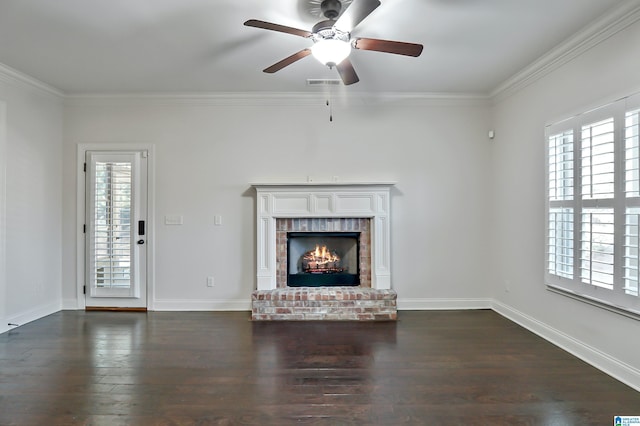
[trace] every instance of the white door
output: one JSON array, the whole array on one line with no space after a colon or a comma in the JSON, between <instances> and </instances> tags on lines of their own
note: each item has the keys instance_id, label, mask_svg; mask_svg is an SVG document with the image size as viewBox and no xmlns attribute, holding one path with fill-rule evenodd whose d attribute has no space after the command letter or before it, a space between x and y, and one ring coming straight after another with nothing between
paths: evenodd
<instances>
[{"instance_id":1,"label":"white door","mask_svg":"<svg viewBox=\"0 0 640 426\"><path fill-rule=\"evenodd\" d=\"M88 309L92 307L115 308L147 308L146 256L147 220L147 158L146 151L116 152L86 151L86 216L85 245L86 249L85 274L85 305Z\"/></svg>"}]
</instances>

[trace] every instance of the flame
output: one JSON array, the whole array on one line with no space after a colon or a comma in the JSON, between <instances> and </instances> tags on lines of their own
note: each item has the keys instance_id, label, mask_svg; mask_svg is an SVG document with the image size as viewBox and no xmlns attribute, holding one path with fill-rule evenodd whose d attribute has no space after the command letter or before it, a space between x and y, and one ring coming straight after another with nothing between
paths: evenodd
<instances>
[{"instance_id":1,"label":"flame","mask_svg":"<svg viewBox=\"0 0 640 426\"><path fill-rule=\"evenodd\" d=\"M325 245L321 246L317 244L315 249L305 254L304 258L308 260L313 260L319 264L323 264L331 262L337 262L340 258L335 254L331 253L331 251L327 249Z\"/></svg>"},{"instance_id":2,"label":"flame","mask_svg":"<svg viewBox=\"0 0 640 426\"><path fill-rule=\"evenodd\" d=\"M329 249L325 245L321 246L318 243L315 248L307 252L302 256L303 262L303 269L305 272L316 273L335 273L345 271L340 265L340 257Z\"/></svg>"}]
</instances>

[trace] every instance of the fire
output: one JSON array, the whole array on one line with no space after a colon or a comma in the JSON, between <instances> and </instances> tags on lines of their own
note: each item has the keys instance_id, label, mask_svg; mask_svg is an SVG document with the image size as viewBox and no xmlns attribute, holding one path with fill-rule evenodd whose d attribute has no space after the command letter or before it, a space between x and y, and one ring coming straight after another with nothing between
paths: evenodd
<instances>
[{"instance_id":1,"label":"fire","mask_svg":"<svg viewBox=\"0 0 640 426\"><path fill-rule=\"evenodd\" d=\"M331 253L324 244L321 248L319 245L316 245L316 249L306 253L303 257L306 260L311 260L316 262L319 264L325 264L329 262L334 262L340 259L335 253Z\"/></svg>"},{"instance_id":2,"label":"fire","mask_svg":"<svg viewBox=\"0 0 640 426\"><path fill-rule=\"evenodd\" d=\"M316 273L330 273L341 272L344 270L340 266L340 257L325 246L316 245L316 249L305 253L302 257L303 263L303 268L305 272Z\"/></svg>"}]
</instances>

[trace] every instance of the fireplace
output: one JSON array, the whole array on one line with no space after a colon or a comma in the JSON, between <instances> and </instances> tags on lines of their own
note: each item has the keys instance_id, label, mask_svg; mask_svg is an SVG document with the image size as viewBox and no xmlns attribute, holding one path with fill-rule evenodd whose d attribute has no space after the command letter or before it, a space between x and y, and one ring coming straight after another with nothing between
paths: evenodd
<instances>
[{"instance_id":1,"label":"fireplace","mask_svg":"<svg viewBox=\"0 0 640 426\"><path fill-rule=\"evenodd\" d=\"M396 303L397 295L391 288L390 257L390 190L394 183L322 183L268 183L251 185L256 189L256 249L257 259L256 290L252 292L252 320L395 320L397 313Z\"/></svg>"},{"instance_id":2,"label":"fireplace","mask_svg":"<svg viewBox=\"0 0 640 426\"><path fill-rule=\"evenodd\" d=\"M352 286L371 287L371 219L367 218L277 218L275 222L276 235L275 248L276 278L276 288L297 287L307 286L311 287L328 286ZM308 254L314 257L317 244L319 254L322 258L322 247L341 258L339 267L329 261L328 257L319 261L328 263L319 266L317 260L313 271L313 264L305 270L302 257ZM346 269L339 273L338 269Z\"/></svg>"},{"instance_id":3,"label":"fireplace","mask_svg":"<svg viewBox=\"0 0 640 426\"><path fill-rule=\"evenodd\" d=\"M287 286L292 287L345 286L356 286L360 284L359 269L359 232L287 232Z\"/></svg>"}]
</instances>

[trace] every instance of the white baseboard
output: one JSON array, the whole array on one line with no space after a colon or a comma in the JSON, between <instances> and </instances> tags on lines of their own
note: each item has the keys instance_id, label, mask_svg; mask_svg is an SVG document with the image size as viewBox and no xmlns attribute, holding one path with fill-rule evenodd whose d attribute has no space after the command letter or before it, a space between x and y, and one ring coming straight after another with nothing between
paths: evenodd
<instances>
[{"instance_id":1,"label":"white baseboard","mask_svg":"<svg viewBox=\"0 0 640 426\"><path fill-rule=\"evenodd\" d=\"M246 299L228 300L211 300L189 299L155 299L148 307L148 311L250 311L251 307L250 300ZM85 306L78 306L77 299L63 299L62 304L62 310L83 310Z\"/></svg>"},{"instance_id":2,"label":"white baseboard","mask_svg":"<svg viewBox=\"0 0 640 426\"><path fill-rule=\"evenodd\" d=\"M397 298L397 304L398 310L457 310L480 309L491 309L492 305L492 299L466 299L462 298L458 299L440 298L411 298L413 299Z\"/></svg>"},{"instance_id":3,"label":"white baseboard","mask_svg":"<svg viewBox=\"0 0 640 426\"><path fill-rule=\"evenodd\" d=\"M619 381L624 383L636 390L640 391L640 370L612 357L605 353L582 342L505 304L494 300L492 308L494 311L525 328L538 335L553 344L568 352L607 374Z\"/></svg>"},{"instance_id":4,"label":"white baseboard","mask_svg":"<svg viewBox=\"0 0 640 426\"><path fill-rule=\"evenodd\" d=\"M7 317L7 323L23 325L36 320L60 311L61 309L61 300L56 301L52 302L35 307L17 314L11 315Z\"/></svg>"},{"instance_id":5,"label":"white baseboard","mask_svg":"<svg viewBox=\"0 0 640 426\"><path fill-rule=\"evenodd\" d=\"M189 299L156 299L153 303L153 310L156 311L251 311L251 301L248 299L222 300L211 300Z\"/></svg>"}]
</instances>

